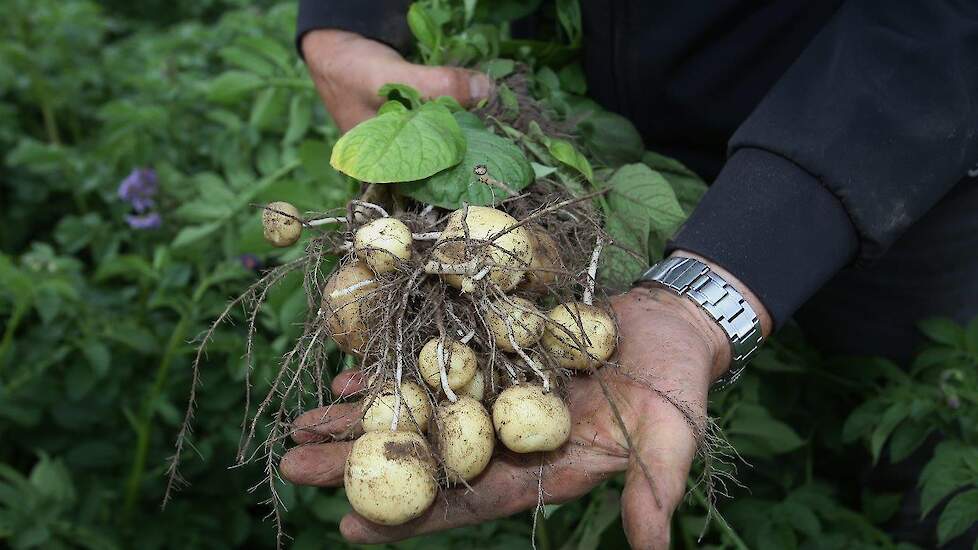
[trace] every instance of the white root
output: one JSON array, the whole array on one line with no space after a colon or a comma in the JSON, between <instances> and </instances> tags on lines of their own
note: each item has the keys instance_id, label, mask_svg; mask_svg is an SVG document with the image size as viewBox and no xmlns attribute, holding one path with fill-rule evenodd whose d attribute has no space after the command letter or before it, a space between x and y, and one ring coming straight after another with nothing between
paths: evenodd
<instances>
[{"instance_id":1,"label":"white root","mask_svg":"<svg viewBox=\"0 0 978 550\"><path fill-rule=\"evenodd\" d=\"M477 273L472 277L472 281L478 281L482 279L489 274L491 270L491 266L485 266Z\"/></svg>"},{"instance_id":2,"label":"white root","mask_svg":"<svg viewBox=\"0 0 978 550\"><path fill-rule=\"evenodd\" d=\"M328 217L315 219L305 222L306 225L310 227L315 227L317 226L331 224L348 223L348 218L344 216L345 217Z\"/></svg>"},{"instance_id":3,"label":"white root","mask_svg":"<svg viewBox=\"0 0 978 550\"><path fill-rule=\"evenodd\" d=\"M516 341L515 334L512 321L506 313L490 302L488 306L505 322L508 339L515 352L521 357L526 364L542 381L544 392L550 393L550 383L549 379L537 365L536 361L529 357L529 356Z\"/></svg>"},{"instance_id":4,"label":"white root","mask_svg":"<svg viewBox=\"0 0 978 550\"><path fill-rule=\"evenodd\" d=\"M596 243L591 259L588 270L587 281L582 300L586 305L593 305L593 297L595 289L596 279L596 275L598 267L600 255L604 244L600 236L598 236Z\"/></svg>"},{"instance_id":5,"label":"white root","mask_svg":"<svg viewBox=\"0 0 978 550\"><path fill-rule=\"evenodd\" d=\"M461 343L467 345L470 340L475 336L476 332L476 331L471 329L469 333L464 335L460 340Z\"/></svg>"},{"instance_id":6,"label":"white root","mask_svg":"<svg viewBox=\"0 0 978 550\"><path fill-rule=\"evenodd\" d=\"M445 393L447 398L452 402L456 402L458 398L448 382L445 356L444 343L445 339L443 334L439 339L436 350L436 354L438 363L441 386Z\"/></svg>"},{"instance_id":7,"label":"white root","mask_svg":"<svg viewBox=\"0 0 978 550\"><path fill-rule=\"evenodd\" d=\"M478 266L477 258L474 258L462 264L453 264L431 260L423 267L426 274L445 274L464 275L471 276L475 274Z\"/></svg>"},{"instance_id":8,"label":"white root","mask_svg":"<svg viewBox=\"0 0 978 550\"><path fill-rule=\"evenodd\" d=\"M356 283L348 287L336 290L330 293L330 297L334 299L350 295L363 288L373 284L377 281L371 278Z\"/></svg>"},{"instance_id":9,"label":"white root","mask_svg":"<svg viewBox=\"0 0 978 550\"><path fill-rule=\"evenodd\" d=\"M390 217L389 213L382 207L376 204L370 202L359 200L354 200L349 203L354 206L359 206L373 210L379 213L383 217Z\"/></svg>"},{"instance_id":10,"label":"white root","mask_svg":"<svg viewBox=\"0 0 978 550\"><path fill-rule=\"evenodd\" d=\"M418 241L434 241L440 238L442 233L440 232L427 232L423 233L412 233L412 239Z\"/></svg>"}]
</instances>

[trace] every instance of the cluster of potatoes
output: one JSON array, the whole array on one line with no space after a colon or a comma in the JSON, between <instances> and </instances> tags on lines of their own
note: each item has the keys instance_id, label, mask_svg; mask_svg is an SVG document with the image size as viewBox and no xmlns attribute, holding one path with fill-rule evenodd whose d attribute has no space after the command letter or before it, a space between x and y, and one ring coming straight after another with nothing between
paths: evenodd
<instances>
[{"instance_id":1,"label":"cluster of potatoes","mask_svg":"<svg viewBox=\"0 0 978 550\"><path fill-rule=\"evenodd\" d=\"M355 441L345 469L345 491L355 511L378 524L397 525L422 515L437 495L439 467L450 484L470 481L484 471L492 459L496 437L511 452L526 453L556 450L567 441L571 428L570 412L561 397L550 391L547 379L517 382L497 394L489 413L483 403L487 381L473 349L462 340L433 338L422 347L417 356L418 378L444 399L432 409L429 393L417 383L403 379L396 388L391 381L364 404L362 422L364 434ZM614 321L603 309L582 302L562 303L544 315L531 300L503 294L519 287L542 293L554 282L561 263L555 241L546 233L525 227L509 214L493 208L474 206L452 212L434 245L430 270L462 293L474 292L480 285L498 288L497 299L486 298L485 318L497 351L518 353L523 360L533 360L523 351L540 345L561 368L584 370L595 368L612 355L618 339ZM361 313L371 293L379 287L378 276L396 270L401 263L413 259L412 230L395 217L380 217L357 228L352 245L357 259L338 268L324 287L324 310L330 313L327 326L341 350L362 356L369 329ZM265 210L266 235L272 243L289 226L276 211L289 211L280 202L277 208ZM527 365L540 374L539 364Z\"/></svg>"}]
</instances>

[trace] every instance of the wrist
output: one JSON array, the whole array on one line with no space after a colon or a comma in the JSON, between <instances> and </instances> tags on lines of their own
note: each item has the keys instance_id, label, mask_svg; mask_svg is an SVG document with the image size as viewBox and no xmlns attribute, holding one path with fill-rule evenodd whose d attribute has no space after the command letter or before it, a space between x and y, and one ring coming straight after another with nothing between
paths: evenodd
<instances>
[{"instance_id":1,"label":"wrist","mask_svg":"<svg viewBox=\"0 0 978 550\"><path fill-rule=\"evenodd\" d=\"M351 32L333 29L318 29L306 33L302 38L300 46L302 51L303 57L308 61L312 59L321 59L321 56L332 56L340 49L351 42L363 38L359 35Z\"/></svg>"},{"instance_id":2,"label":"wrist","mask_svg":"<svg viewBox=\"0 0 978 550\"><path fill-rule=\"evenodd\" d=\"M713 319L690 299L680 296L669 290L658 286L650 282L637 284L630 292L659 305L670 314L683 320L698 341L702 343L709 369L708 382L714 381L727 371L730 365L732 354L728 337Z\"/></svg>"}]
</instances>

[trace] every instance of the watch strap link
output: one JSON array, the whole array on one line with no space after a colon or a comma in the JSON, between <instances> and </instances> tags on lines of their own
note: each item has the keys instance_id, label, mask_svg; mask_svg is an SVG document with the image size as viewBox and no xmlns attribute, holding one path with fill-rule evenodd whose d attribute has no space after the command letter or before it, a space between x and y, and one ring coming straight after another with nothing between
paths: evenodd
<instances>
[{"instance_id":1,"label":"watch strap link","mask_svg":"<svg viewBox=\"0 0 978 550\"><path fill-rule=\"evenodd\" d=\"M714 387L722 388L736 381L761 344L762 338L761 328L756 314L740 292L715 273L705 264L695 259L675 256L663 260L652 267L641 276L640 281L655 282L689 298L715 320L728 337L732 352L732 362L727 372L714 382Z\"/></svg>"}]
</instances>

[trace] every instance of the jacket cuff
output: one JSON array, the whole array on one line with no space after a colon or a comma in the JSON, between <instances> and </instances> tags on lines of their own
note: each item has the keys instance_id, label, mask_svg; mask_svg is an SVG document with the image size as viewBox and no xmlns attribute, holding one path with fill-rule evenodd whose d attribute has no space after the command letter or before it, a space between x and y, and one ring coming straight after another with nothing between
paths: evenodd
<instances>
[{"instance_id":1,"label":"jacket cuff","mask_svg":"<svg viewBox=\"0 0 978 550\"><path fill-rule=\"evenodd\" d=\"M668 243L667 252L683 249L703 256L733 273L763 302L778 328L823 285L854 258L858 247L856 231L840 201L813 176L787 159L762 149L742 148L732 155L691 216Z\"/></svg>"},{"instance_id":2,"label":"jacket cuff","mask_svg":"<svg viewBox=\"0 0 978 550\"><path fill-rule=\"evenodd\" d=\"M413 41L406 16L410 1L406 0L362 0L350 1L300 0L299 5L295 40L298 53L303 56L301 45L304 35L311 31L321 29L336 29L356 33L368 38L385 43L402 53L407 53L411 48Z\"/></svg>"}]
</instances>

